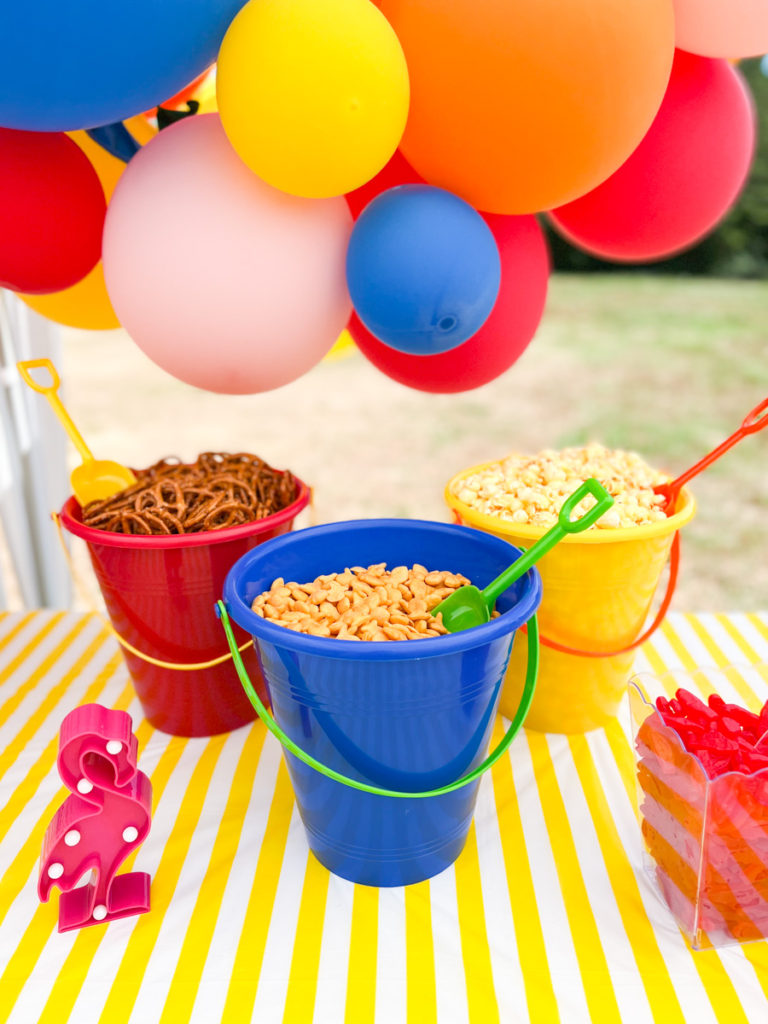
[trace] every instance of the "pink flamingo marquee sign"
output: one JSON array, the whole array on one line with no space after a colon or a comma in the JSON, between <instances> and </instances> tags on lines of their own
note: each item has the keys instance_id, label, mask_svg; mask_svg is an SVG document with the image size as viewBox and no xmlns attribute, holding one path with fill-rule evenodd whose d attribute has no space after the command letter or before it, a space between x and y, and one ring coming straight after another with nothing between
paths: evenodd
<instances>
[{"instance_id":1,"label":"pink flamingo marquee sign","mask_svg":"<svg viewBox=\"0 0 768 1024\"><path fill-rule=\"evenodd\" d=\"M116 873L127 856L142 843L150 831L152 790L149 778L137 768L137 738L133 735L131 718L126 712L106 708L97 704L86 704L76 708L63 719L59 733L58 772L70 794L54 815L44 836L38 882L38 897L46 903L55 884L60 890L58 932L62 932L147 912L150 907L150 876L145 872ZM92 875L86 884L77 885L89 871Z\"/></svg>"}]
</instances>

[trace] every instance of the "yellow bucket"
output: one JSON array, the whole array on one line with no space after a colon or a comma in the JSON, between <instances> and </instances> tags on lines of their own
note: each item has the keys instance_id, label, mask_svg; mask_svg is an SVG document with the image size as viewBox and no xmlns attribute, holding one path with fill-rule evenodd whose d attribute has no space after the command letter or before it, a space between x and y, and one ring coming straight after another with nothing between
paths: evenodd
<instances>
[{"instance_id":1,"label":"yellow bucket","mask_svg":"<svg viewBox=\"0 0 768 1024\"><path fill-rule=\"evenodd\" d=\"M524 727L537 731L559 733L582 733L603 725L615 715L624 696L636 651L625 649L639 638L677 531L693 517L696 503L689 491L682 490L674 513L662 522L626 528L591 530L567 536L537 563L543 581L543 596L538 615L542 638L538 684ZM475 511L452 493L459 480L496 463L488 463L463 470L448 482L444 497L456 521L502 538L522 549L527 549L547 531L543 528L510 522ZM518 630L502 692L500 711L508 717L518 707L527 654L527 637ZM547 639L567 648L606 656L594 657L561 651L546 645Z\"/></svg>"}]
</instances>

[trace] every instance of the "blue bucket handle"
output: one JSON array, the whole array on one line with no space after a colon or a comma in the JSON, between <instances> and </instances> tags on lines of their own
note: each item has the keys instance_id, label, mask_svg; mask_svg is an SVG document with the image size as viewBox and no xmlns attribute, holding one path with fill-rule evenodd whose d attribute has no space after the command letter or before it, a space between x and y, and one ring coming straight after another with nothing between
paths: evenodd
<instances>
[{"instance_id":1,"label":"blue bucket handle","mask_svg":"<svg viewBox=\"0 0 768 1024\"><path fill-rule=\"evenodd\" d=\"M538 674L540 649L538 624L535 611L527 622L528 644L528 656L525 682L519 705L504 736L493 752L479 765L466 775L453 782L432 790L415 792L394 790L377 787L346 776L323 764L294 743L269 713L252 684L245 668L232 628L226 606L220 599L216 604L216 613L222 623L239 679L252 705L267 728L285 748L310 767L329 778L355 789L375 795L402 798L423 798L443 795L454 791L475 781L486 771L493 766L506 751L519 731L530 707L534 694Z\"/></svg>"}]
</instances>

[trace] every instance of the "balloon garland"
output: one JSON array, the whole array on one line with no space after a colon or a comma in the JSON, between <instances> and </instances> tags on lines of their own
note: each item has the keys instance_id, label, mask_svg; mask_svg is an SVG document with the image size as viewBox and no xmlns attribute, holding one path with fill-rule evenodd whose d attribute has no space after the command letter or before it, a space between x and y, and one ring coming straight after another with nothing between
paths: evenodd
<instances>
[{"instance_id":1,"label":"balloon garland","mask_svg":"<svg viewBox=\"0 0 768 1024\"><path fill-rule=\"evenodd\" d=\"M284 385L308 371L329 352L346 325L364 356L390 377L416 389L447 393L475 389L507 371L532 341L544 312L550 261L538 218L546 216L572 244L616 261L645 262L679 252L710 232L734 204L751 168L756 131L752 97L733 60L768 50L768 17L764 0L483 0L220 0L110 3L40 1L8 11L4 24L5 59L0 72L0 281L45 317L72 326L99 329L122 326L141 349L168 373L195 387L225 393L255 393Z\"/></svg>"},{"instance_id":2,"label":"balloon garland","mask_svg":"<svg viewBox=\"0 0 768 1024\"><path fill-rule=\"evenodd\" d=\"M343 197L315 200L292 196L273 188L249 170L230 145L217 114L186 117L162 131L127 164L110 204L104 230L103 259L107 290L120 321L139 348L164 370L185 383L217 393L242 394L272 390L300 377L322 359L346 325L351 309L344 269L352 218Z\"/></svg>"},{"instance_id":3,"label":"balloon garland","mask_svg":"<svg viewBox=\"0 0 768 1024\"><path fill-rule=\"evenodd\" d=\"M668 257L689 247L706 235L733 205L746 179L752 160L755 141L755 122L751 98L740 71L726 61L696 56L678 49L664 99L649 131L624 164L593 191L551 212L552 223L573 245L607 259L624 262L646 262Z\"/></svg>"},{"instance_id":4,"label":"balloon garland","mask_svg":"<svg viewBox=\"0 0 768 1024\"><path fill-rule=\"evenodd\" d=\"M346 263L347 280L356 314L375 336L394 349L418 355L430 355L456 348L477 332L490 315L499 293L501 270L499 253L493 234L479 213L453 193L429 185L403 185L384 191L367 205L356 221L348 247Z\"/></svg>"},{"instance_id":5,"label":"balloon garland","mask_svg":"<svg viewBox=\"0 0 768 1024\"><path fill-rule=\"evenodd\" d=\"M13 290L35 293L54 292L71 286L91 271L98 261L106 209L104 193L97 174L81 149L63 133L38 133L0 127L0 284Z\"/></svg>"}]
</instances>

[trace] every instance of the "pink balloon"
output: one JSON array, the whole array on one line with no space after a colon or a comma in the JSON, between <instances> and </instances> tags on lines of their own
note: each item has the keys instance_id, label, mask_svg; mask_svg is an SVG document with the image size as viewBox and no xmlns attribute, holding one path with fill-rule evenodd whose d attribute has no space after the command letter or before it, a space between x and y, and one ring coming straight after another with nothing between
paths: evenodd
<instances>
[{"instance_id":1,"label":"pink balloon","mask_svg":"<svg viewBox=\"0 0 768 1024\"><path fill-rule=\"evenodd\" d=\"M550 212L551 220L559 232L575 246L612 261L644 262L665 258L686 249L708 234L734 203L748 175L755 146L755 115L752 97L740 73L726 61L700 57L677 50L666 94L651 128L628 160L607 180L587 194Z\"/></svg>"},{"instance_id":2,"label":"pink balloon","mask_svg":"<svg viewBox=\"0 0 768 1024\"><path fill-rule=\"evenodd\" d=\"M768 3L764 0L673 0L675 15L675 45L687 51L701 55L713 57L744 58L762 55L768 51Z\"/></svg>"},{"instance_id":3,"label":"pink balloon","mask_svg":"<svg viewBox=\"0 0 768 1024\"><path fill-rule=\"evenodd\" d=\"M515 216L482 213L495 238L501 259L501 287L493 310L483 326L468 340L452 350L435 355L412 355L394 349L376 339L353 313L348 329L362 352L377 368L398 382L418 390L437 393L456 393L473 389L492 381L512 366L532 340L544 311L550 266L548 247L537 219L532 215Z\"/></svg>"},{"instance_id":4,"label":"pink balloon","mask_svg":"<svg viewBox=\"0 0 768 1024\"><path fill-rule=\"evenodd\" d=\"M160 132L128 164L110 202L104 231L103 262L108 293L120 322L144 353L171 376L212 393L244 394L272 390L298 378L323 358L347 323L351 309L345 275L345 257L353 220L344 198L307 199L290 196L264 183L245 166L229 143L216 113L185 118Z\"/></svg>"}]
</instances>

